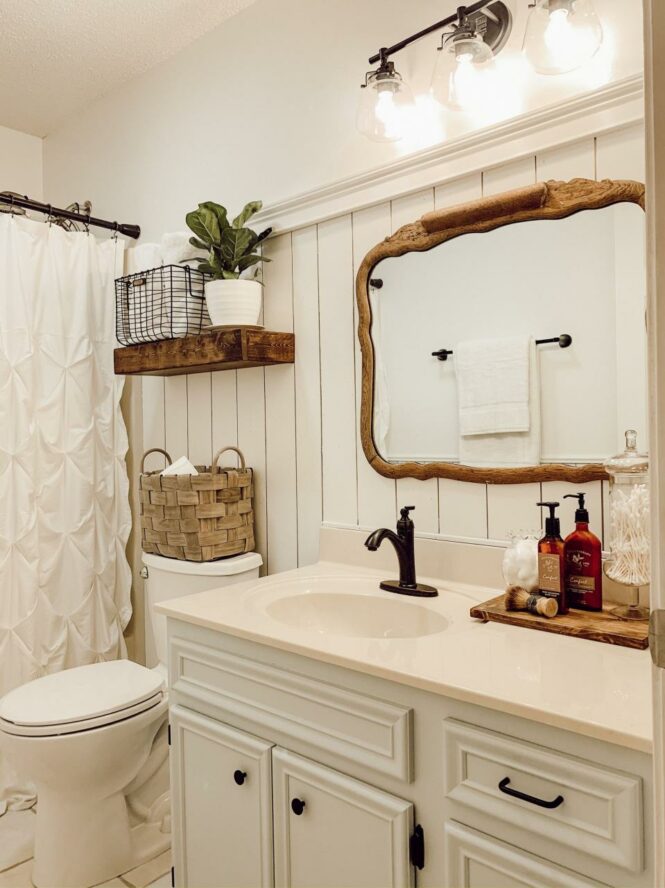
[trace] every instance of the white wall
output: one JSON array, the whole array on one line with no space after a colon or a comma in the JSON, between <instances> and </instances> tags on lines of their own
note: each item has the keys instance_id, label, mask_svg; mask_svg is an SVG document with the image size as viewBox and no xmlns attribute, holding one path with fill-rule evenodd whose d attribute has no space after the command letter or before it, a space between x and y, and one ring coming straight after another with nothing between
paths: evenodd
<instances>
[{"instance_id":1,"label":"white wall","mask_svg":"<svg viewBox=\"0 0 665 888\"><path fill-rule=\"evenodd\" d=\"M39 200L43 198L43 190L42 139L15 130L0 126L0 191L12 191L28 195L33 198Z\"/></svg>"},{"instance_id":2,"label":"white wall","mask_svg":"<svg viewBox=\"0 0 665 888\"><path fill-rule=\"evenodd\" d=\"M144 442L203 463L223 444L239 444L257 473L256 517L258 546L271 573L316 560L320 522L371 528L394 522L397 504L416 504L416 525L421 532L477 541L502 540L511 528L541 526L536 500L562 495L565 485L555 484L490 487L446 481L391 481L376 474L367 464L359 443L360 358L355 329L354 273L367 250L387 234L430 209L547 178L597 177L643 178L643 135L635 126L495 167L485 163L461 179L432 181L426 189L278 236L267 245L273 262L266 266L265 324L272 329L296 331L296 365L143 380ZM387 162L419 145L377 145L364 140L354 129L355 105L367 55L376 48L440 17L440 0L422 0L417 6L397 0L261 0L177 56L97 103L45 142L46 193L52 202L89 196L98 215L141 224L148 240L183 226L183 214L199 200L216 199L235 209L245 199L259 197L271 202ZM612 63L606 54L598 78L618 79L641 71L640 0L596 0L607 21L607 48L617 50ZM555 102L594 85L590 78L537 78L520 84L528 108ZM421 93L426 89L434 46L423 45L408 52L400 65ZM595 526L601 531L602 493L600 484L588 485ZM449 137L478 123L449 118ZM513 0L518 16L515 41L527 3Z\"/></svg>"},{"instance_id":3,"label":"white wall","mask_svg":"<svg viewBox=\"0 0 665 888\"><path fill-rule=\"evenodd\" d=\"M414 504L417 529L423 533L479 542L505 540L510 530L542 526L538 500L559 498L578 487L560 483L491 486L443 480L392 480L381 477L367 464L359 441L360 357L356 334L354 275L365 253L384 236L428 210L548 178L643 178L643 129L636 125L472 174L423 191L273 238L268 247L272 262L265 267L265 324L273 329L296 331L296 366L274 367L158 379L143 378L144 447L164 446L175 456L188 452L193 461L207 462L216 448L228 443L240 445L257 474L257 541L270 573L315 561L320 522L371 529L394 522L398 505ZM586 486L593 525L601 536L607 499L599 481ZM575 501L568 500L562 510L562 529L571 528Z\"/></svg>"},{"instance_id":4,"label":"white wall","mask_svg":"<svg viewBox=\"0 0 665 888\"><path fill-rule=\"evenodd\" d=\"M355 110L370 53L441 18L456 5L435 0L361 0L260 0L174 57L106 96L45 140L45 190L51 203L90 198L98 215L141 224L148 240L181 227L185 212L201 200L215 199L234 208L252 197L269 203L382 164L401 155L488 124L512 114L560 102L573 95L642 71L641 0L594 0L604 21L606 37L603 48L588 69L558 78L525 73L519 64L528 0L507 0L516 15L510 43L499 55L507 81L498 99L473 118L451 113L443 121L415 119L406 142L386 145L371 143L355 131ZM437 34L401 53L395 62L420 97L426 95L436 54Z\"/></svg>"}]
</instances>

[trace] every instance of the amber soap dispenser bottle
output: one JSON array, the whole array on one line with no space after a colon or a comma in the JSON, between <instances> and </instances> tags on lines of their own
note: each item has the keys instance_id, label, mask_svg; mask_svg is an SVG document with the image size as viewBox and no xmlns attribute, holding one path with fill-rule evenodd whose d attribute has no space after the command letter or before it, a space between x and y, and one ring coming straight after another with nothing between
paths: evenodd
<instances>
[{"instance_id":1,"label":"amber soap dispenser bottle","mask_svg":"<svg viewBox=\"0 0 665 888\"><path fill-rule=\"evenodd\" d=\"M564 566L564 542L560 534L560 522L555 510L561 505L557 502L541 502L536 504L549 509L550 514L545 523L545 534L538 544L538 557L539 587L542 595L557 599L559 615L568 613L568 604L564 579L565 575Z\"/></svg>"},{"instance_id":2,"label":"amber soap dispenser bottle","mask_svg":"<svg viewBox=\"0 0 665 888\"><path fill-rule=\"evenodd\" d=\"M569 606L596 611L602 610L602 548L600 540L589 530L589 514L585 506L585 493L581 492L577 494L568 494L564 498L578 498L578 507L575 514L576 528L564 541L565 587Z\"/></svg>"}]
</instances>

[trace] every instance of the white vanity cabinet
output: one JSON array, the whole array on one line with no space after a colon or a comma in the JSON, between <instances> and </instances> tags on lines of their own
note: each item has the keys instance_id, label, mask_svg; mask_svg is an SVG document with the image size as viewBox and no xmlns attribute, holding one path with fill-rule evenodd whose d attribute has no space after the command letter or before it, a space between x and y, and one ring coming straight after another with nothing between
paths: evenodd
<instances>
[{"instance_id":1,"label":"white vanity cabinet","mask_svg":"<svg viewBox=\"0 0 665 888\"><path fill-rule=\"evenodd\" d=\"M171 708L175 884L180 888L265 888L489 888L652 888L651 757L644 752L393 681L169 618L169 664ZM237 770L246 775L240 786L234 781Z\"/></svg>"},{"instance_id":2,"label":"white vanity cabinet","mask_svg":"<svg viewBox=\"0 0 665 888\"><path fill-rule=\"evenodd\" d=\"M408 854L413 825L413 805L331 769L177 705L171 709L174 863L177 888L268 888L274 884L282 888L408 888L413 885L413 869Z\"/></svg>"},{"instance_id":3,"label":"white vanity cabinet","mask_svg":"<svg viewBox=\"0 0 665 888\"><path fill-rule=\"evenodd\" d=\"M170 711L172 794L172 817L175 855L174 866L178 885L193 888L268 888L273 885L273 854L271 744L176 705Z\"/></svg>"}]
</instances>

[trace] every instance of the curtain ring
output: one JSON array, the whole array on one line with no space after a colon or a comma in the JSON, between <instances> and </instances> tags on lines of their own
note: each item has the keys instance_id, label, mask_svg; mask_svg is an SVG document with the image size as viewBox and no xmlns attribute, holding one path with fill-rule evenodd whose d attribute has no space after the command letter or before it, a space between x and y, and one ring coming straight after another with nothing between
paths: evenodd
<instances>
[{"instance_id":1,"label":"curtain ring","mask_svg":"<svg viewBox=\"0 0 665 888\"><path fill-rule=\"evenodd\" d=\"M84 223L87 236L91 235L90 234L90 212L87 213L87 214L85 223Z\"/></svg>"},{"instance_id":2,"label":"curtain ring","mask_svg":"<svg viewBox=\"0 0 665 888\"><path fill-rule=\"evenodd\" d=\"M52 224L52 206L53 205L49 204L47 206L48 212L47 221L50 228Z\"/></svg>"},{"instance_id":3,"label":"curtain ring","mask_svg":"<svg viewBox=\"0 0 665 888\"><path fill-rule=\"evenodd\" d=\"M118 239L118 235L119 223L116 221L114 221L113 226L114 235L113 233L113 239L117 241Z\"/></svg>"},{"instance_id":4,"label":"curtain ring","mask_svg":"<svg viewBox=\"0 0 665 888\"><path fill-rule=\"evenodd\" d=\"M15 195L11 194L10 212L11 218L14 218L14 196Z\"/></svg>"}]
</instances>

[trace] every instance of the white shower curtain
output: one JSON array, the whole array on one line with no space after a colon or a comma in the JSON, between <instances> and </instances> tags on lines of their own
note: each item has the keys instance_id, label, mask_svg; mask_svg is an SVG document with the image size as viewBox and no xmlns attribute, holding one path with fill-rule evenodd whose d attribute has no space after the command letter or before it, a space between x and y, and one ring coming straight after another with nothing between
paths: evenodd
<instances>
[{"instance_id":1,"label":"white shower curtain","mask_svg":"<svg viewBox=\"0 0 665 888\"><path fill-rule=\"evenodd\" d=\"M123 630L131 615L130 591L131 576L125 552L131 522L125 461L127 436L119 405L123 380L113 375L114 317L114 278L122 273L122 243L22 218L0 215L0 695L35 677L74 666L125 656ZM0 757L0 810L31 805L30 794Z\"/></svg>"}]
</instances>

